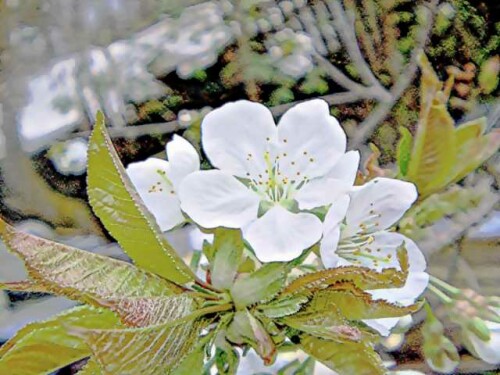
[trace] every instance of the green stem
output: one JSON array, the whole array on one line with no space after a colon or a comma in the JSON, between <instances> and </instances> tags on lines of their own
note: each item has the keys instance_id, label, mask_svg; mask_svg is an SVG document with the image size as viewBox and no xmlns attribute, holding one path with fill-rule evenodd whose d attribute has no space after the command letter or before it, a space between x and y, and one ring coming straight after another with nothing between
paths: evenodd
<instances>
[{"instance_id":1,"label":"green stem","mask_svg":"<svg viewBox=\"0 0 500 375\"><path fill-rule=\"evenodd\" d=\"M198 278L195 281L195 283L203 288L204 288L210 291L217 293L221 293L222 292L213 286L209 284Z\"/></svg>"},{"instance_id":2,"label":"green stem","mask_svg":"<svg viewBox=\"0 0 500 375\"><path fill-rule=\"evenodd\" d=\"M443 290L453 295L457 295L460 294L460 289L457 288L438 278L434 276L430 275L430 282L434 284L435 286L439 287Z\"/></svg>"},{"instance_id":3,"label":"green stem","mask_svg":"<svg viewBox=\"0 0 500 375\"><path fill-rule=\"evenodd\" d=\"M452 299L435 286L431 284L428 285L428 290L434 293L443 303L447 303L447 304L452 302Z\"/></svg>"},{"instance_id":4,"label":"green stem","mask_svg":"<svg viewBox=\"0 0 500 375\"><path fill-rule=\"evenodd\" d=\"M188 295L195 297L201 298L207 300L218 300L220 299L212 295L204 293L193 291L188 293L190 294Z\"/></svg>"}]
</instances>

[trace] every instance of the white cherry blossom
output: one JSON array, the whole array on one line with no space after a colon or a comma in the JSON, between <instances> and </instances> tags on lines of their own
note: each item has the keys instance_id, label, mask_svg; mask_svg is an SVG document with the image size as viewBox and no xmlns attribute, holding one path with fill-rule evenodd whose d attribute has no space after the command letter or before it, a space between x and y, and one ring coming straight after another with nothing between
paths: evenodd
<instances>
[{"instance_id":1,"label":"white cherry blossom","mask_svg":"<svg viewBox=\"0 0 500 375\"><path fill-rule=\"evenodd\" d=\"M322 236L322 225L317 216L305 211L330 204L352 187L359 162L359 154L355 152L346 152L346 136L336 119L330 115L327 103L321 100L312 100L297 105L285 113L276 126L271 112L263 105L248 101L229 103L209 113L202 122L202 142L205 153L216 170L194 172L188 176L181 185L180 194L182 210L195 222L204 228L226 227L243 229L244 236L261 261L288 261L298 256L305 249L315 244Z\"/></svg>"},{"instance_id":2,"label":"white cherry blossom","mask_svg":"<svg viewBox=\"0 0 500 375\"><path fill-rule=\"evenodd\" d=\"M425 258L415 243L410 239L401 234L389 231L389 227L397 222L410 207L417 197L416 187L410 183L388 178L377 178L360 187L355 187L349 195L345 195L332 205L324 221L323 237L320 248L320 252L323 263L327 268L349 265L362 266L378 270L386 268L401 268L397 259L397 249L404 244L407 252L409 264L409 274L404 286L400 288L382 289L369 291L374 297L403 305L411 305L427 287L429 275L425 272L426 264ZM364 321L384 335L388 335L391 328L397 324L399 317Z\"/></svg>"},{"instance_id":3,"label":"white cherry blossom","mask_svg":"<svg viewBox=\"0 0 500 375\"><path fill-rule=\"evenodd\" d=\"M130 163L126 170L129 177L148 209L152 213L161 229L165 231L169 230L184 222L185 218L180 208L180 204L178 194L178 190L181 183L187 175L200 169L199 155L193 146L186 140L180 136L174 135L173 140L167 144L166 149L168 161L153 157L141 162Z\"/></svg>"}]
</instances>

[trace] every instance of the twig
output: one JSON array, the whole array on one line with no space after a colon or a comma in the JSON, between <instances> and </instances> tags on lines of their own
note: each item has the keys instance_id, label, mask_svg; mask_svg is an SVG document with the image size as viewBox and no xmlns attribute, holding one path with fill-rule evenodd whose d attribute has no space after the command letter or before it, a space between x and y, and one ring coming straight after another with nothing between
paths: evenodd
<instances>
[{"instance_id":1,"label":"twig","mask_svg":"<svg viewBox=\"0 0 500 375\"><path fill-rule=\"evenodd\" d=\"M353 147L357 147L364 142L367 136L380 121L385 118L394 105L412 81L417 69L417 55L422 51L431 28L433 15L438 0L432 0L428 6L430 13L428 21L420 31L418 38L418 46L413 52L412 57L400 76L389 92L380 84L367 87L352 80L324 57L317 53L313 56L319 65L331 76L334 81L346 89L346 92L331 94L319 97L331 104L337 104L350 103L362 100L376 100L380 102L376 109L360 124L358 133L353 139L352 143ZM146 135L155 134L166 134L175 132L186 128L179 125L177 121L158 123L120 128L109 128L110 137L117 138L135 138ZM287 110L301 101L274 106L271 110L276 117L282 114ZM350 46L348 52L353 61L362 57L358 45L354 42L355 47ZM70 137L88 137L90 132L84 131L71 134ZM340 7L345 16L345 12L338 1L330 2L332 7ZM348 38L344 41L351 40L354 32L351 25L352 32L347 32ZM365 68L361 68L367 70L367 63L363 60L357 64L364 64ZM371 74L370 82L377 79Z\"/></svg>"},{"instance_id":2,"label":"twig","mask_svg":"<svg viewBox=\"0 0 500 375\"><path fill-rule=\"evenodd\" d=\"M416 73L418 65L417 63L418 57L423 51L429 35L431 31L438 0L432 0L424 7L427 13L425 20L419 31L417 38L417 46L412 52L410 60L401 73L397 81L390 89L391 101L382 102L377 106L363 122L359 124L357 134L351 139L351 148L357 148L362 145L380 122L385 119L396 103L411 83Z\"/></svg>"},{"instance_id":3,"label":"twig","mask_svg":"<svg viewBox=\"0 0 500 375\"><path fill-rule=\"evenodd\" d=\"M366 89L366 87L352 80L339 69L330 62L325 58L318 53L315 53L313 56L319 65L330 75L333 80L341 86L350 91L359 93Z\"/></svg>"},{"instance_id":4,"label":"twig","mask_svg":"<svg viewBox=\"0 0 500 375\"><path fill-rule=\"evenodd\" d=\"M460 256L457 263L458 267L457 269L457 273L462 274L463 274L465 279L466 279L468 286L478 292L481 292L482 288L474 271L470 264L462 257Z\"/></svg>"},{"instance_id":5,"label":"twig","mask_svg":"<svg viewBox=\"0 0 500 375\"><path fill-rule=\"evenodd\" d=\"M450 222L447 224L448 230L444 234L439 226L432 226L428 228L423 236L427 240L419 241L419 246L425 254L428 257L441 249L463 237L470 231L482 224L486 219L492 210L494 210L498 203L500 203L500 195L492 193L488 196L483 198L476 208L471 209L466 212L455 215L453 221L446 219Z\"/></svg>"},{"instance_id":6,"label":"twig","mask_svg":"<svg viewBox=\"0 0 500 375\"><path fill-rule=\"evenodd\" d=\"M355 32L354 22L354 18L346 13L343 7L338 0L327 1L327 4L331 12L335 16L333 20L333 25L346 49L350 59L363 82L368 86L379 92L381 96L385 96L387 100L390 99L389 93L387 91L380 83L373 73L369 65L364 58L359 47Z\"/></svg>"},{"instance_id":7,"label":"twig","mask_svg":"<svg viewBox=\"0 0 500 375\"><path fill-rule=\"evenodd\" d=\"M155 123L143 125L132 126L128 126L121 128L109 127L108 131L111 137L116 138L135 138L146 135L157 134L166 134L175 132L186 128L186 126L181 125L176 121L169 121L171 122L159 123ZM90 135L90 131L82 131L80 132L72 133L68 138L83 137L87 137Z\"/></svg>"},{"instance_id":8,"label":"twig","mask_svg":"<svg viewBox=\"0 0 500 375\"><path fill-rule=\"evenodd\" d=\"M365 99L373 99L373 98L369 92L363 93L358 93L350 91L338 93L315 97L324 100L331 105L339 104L350 103L358 101ZM272 112L274 116L278 116L286 112L290 108L301 102L302 101L295 101L295 102L279 105L271 108L271 112Z\"/></svg>"},{"instance_id":9,"label":"twig","mask_svg":"<svg viewBox=\"0 0 500 375\"><path fill-rule=\"evenodd\" d=\"M109 127L108 132L112 138L124 138L133 139L142 136L156 134L156 135L167 134L183 130L188 127L185 125L180 125L176 120L163 123L155 123L143 125L129 126L121 128ZM350 91L319 96L318 98L322 99L331 105L356 102L357 101L365 99L373 99L370 92L366 90L362 93L357 93ZM296 101L272 107L271 110L274 116L280 116L290 108L301 102L302 101ZM82 131L73 133L63 139L81 137L87 138L90 134L90 131Z\"/></svg>"}]
</instances>

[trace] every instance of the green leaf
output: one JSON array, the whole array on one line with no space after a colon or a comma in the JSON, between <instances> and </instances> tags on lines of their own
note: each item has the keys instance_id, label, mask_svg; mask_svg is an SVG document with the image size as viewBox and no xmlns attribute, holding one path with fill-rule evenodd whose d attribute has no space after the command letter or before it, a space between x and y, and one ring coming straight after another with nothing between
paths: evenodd
<instances>
[{"instance_id":1,"label":"green leaf","mask_svg":"<svg viewBox=\"0 0 500 375\"><path fill-rule=\"evenodd\" d=\"M185 316L198 308L196 303L189 295L183 294L166 297L130 297L122 298L117 300L105 301L105 306L109 308L119 315L123 323L130 326L137 327L143 327L163 324L174 320L179 316Z\"/></svg>"},{"instance_id":2,"label":"green leaf","mask_svg":"<svg viewBox=\"0 0 500 375\"><path fill-rule=\"evenodd\" d=\"M212 337L212 335L208 335L201 339L201 340L189 354L183 359L173 372L173 375L183 375L202 374L204 365L205 355L205 350L208 343Z\"/></svg>"},{"instance_id":3,"label":"green leaf","mask_svg":"<svg viewBox=\"0 0 500 375\"><path fill-rule=\"evenodd\" d=\"M421 308L421 304L419 303L408 306L399 306L380 299L373 300L370 294L355 287L352 283L344 282L340 282L329 289L316 292L313 300L316 300L316 304L324 304L323 309L335 308L339 310L340 314L350 320L376 319L383 318L403 316L417 311Z\"/></svg>"},{"instance_id":4,"label":"green leaf","mask_svg":"<svg viewBox=\"0 0 500 375\"><path fill-rule=\"evenodd\" d=\"M182 292L181 288L153 274L139 269L128 263L74 248L20 232L0 219L0 234L9 250L20 257L24 261L31 282L35 284L41 290L64 296L87 303L100 305L102 300L120 299L126 297L138 297L167 296Z\"/></svg>"},{"instance_id":5,"label":"green leaf","mask_svg":"<svg viewBox=\"0 0 500 375\"><path fill-rule=\"evenodd\" d=\"M251 314L246 310L242 310L235 313L232 321L228 327L227 332L227 339L236 344L248 344L256 351L263 360L266 365L270 365L274 362L277 353L275 345L272 339L261 323Z\"/></svg>"},{"instance_id":6,"label":"green leaf","mask_svg":"<svg viewBox=\"0 0 500 375\"><path fill-rule=\"evenodd\" d=\"M311 273L302 276L296 279L292 282L282 291L281 295L311 293L320 289L325 289L332 285L343 281L352 283L357 287L364 290L385 289L389 284L393 287L401 287L405 284L408 273L408 262L406 250L403 245L398 249L397 254L401 269L401 271L394 268L388 268L378 272L372 269L355 266L350 266L334 268Z\"/></svg>"},{"instance_id":7,"label":"green leaf","mask_svg":"<svg viewBox=\"0 0 500 375\"><path fill-rule=\"evenodd\" d=\"M212 269L211 277L212 283L216 288L223 289L229 289L233 284L235 278L242 258L244 247L241 231L238 229L217 228L215 232L214 245L213 244L215 253Z\"/></svg>"},{"instance_id":8,"label":"green leaf","mask_svg":"<svg viewBox=\"0 0 500 375\"><path fill-rule=\"evenodd\" d=\"M80 306L47 320L29 324L17 332L18 333L0 348L0 373L12 375L32 375L49 374L60 368L85 358L91 354L86 344L81 340L68 333L68 327L97 328L113 328L119 326L119 321L113 313L104 309L99 309L87 306Z\"/></svg>"},{"instance_id":9,"label":"green leaf","mask_svg":"<svg viewBox=\"0 0 500 375\"><path fill-rule=\"evenodd\" d=\"M497 153L500 146L500 132L498 129L494 129L489 133L478 138L474 138L467 141L462 141L457 156L457 162L455 170L455 174L451 182L458 182L481 165L488 159ZM460 127L457 130L457 136L461 136L463 134L458 134Z\"/></svg>"},{"instance_id":10,"label":"green leaf","mask_svg":"<svg viewBox=\"0 0 500 375\"><path fill-rule=\"evenodd\" d=\"M0 289L5 290L20 292L37 293L50 293L50 290L45 287L44 286L28 280L22 280L24 281L10 282L0 283Z\"/></svg>"},{"instance_id":11,"label":"green leaf","mask_svg":"<svg viewBox=\"0 0 500 375\"><path fill-rule=\"evenodd\" d=\"M186 311L176 310L178 315L172 314L176 319L165 324L140 328L118 329L74 329L73 333L84 340L91 350L95 358L106 374L140 374L145 375L170 374L193 349L201 329L205 325L204 321L189 319L189 316L183 315Z\"/></svg>"},{"instance_id":12,"label":"green leaf","mask_svg":"<svg viewBox=\"0 0 500 375\"><path fill-rule=\"evenodd\" d=\"M447 82L447 86L443 90L443 84L437 76L425 55L421 54L418 59L421 70L420 101L420 112L418 125L407 173L407 179L417 185L421 197L427 196L445 187L453 176L453 171L456 161L457 148L454 133L454 121L447 110L446 106L452 81Z\"/></svg>"},{"instance_id":13,"label":"green leaf","mask_svg":"<svg viewBox=\"0 0 500 375\"><path fill-rule=\"evenodd\" d=\"M439 102L431 105L427 113L420 117L412 153L408 167L407 178L416 184L418 188L419 194L423 197L427 196L445 187L449 182L453 176L453 170L455 166L457 149L456 146L454 121L448 112L445 105Z\"/></svg>"},{"instance_id":14,"label":"green leaf","mask_svg":"<svg viewBox=\"0 0 500 375\"><path fill-rule=\"evenodd\" d=\"M282 263L274 262L265 264L259 269L253 273L247 276L243 276L237 279L230 290L235 305L237 309L241 309L245 307L261 301L267 301L272 299L283 287L285 282L287 270L287 263Z\"/></svg>"},{"instance_id":15,"label":"green leaf","mask_svg":"<svg viewBox=\"0 0 500 375\"><path fill-rule=\"evenodd\" d=\"M283 317L294 314L301 309L302 305L309 301L309 297L302 295L292 295L294 296L289 296L272 301L267 304L258 306L258 308L263 314L269 318L278 318Z\"/></svg>"},{"instance_id":16,"label":"green leaf","mask_svg":"<svg viewBox=\"0 0 500 375\"><path fill-rule=\"evenodd\" d=\"M104 373L103 372L98 363L92 358L90 358L83 368L76 374L81 375L101 375Z\"/></svg>"},{"instance_id":17,"label":"green leaf","mask_svg":"<svg viewBox=\"0 0 500 375\"><path fill-rule=\"evenodd\" d=\"M353 341L360 341L362 337L362 332L356 327L350 324L348 320L341 314L334 304L330 304L327 309L320 307L319 308L312 303L306 310L298 314L286 317L282 320L286 325L290 327L320 338L338 341L342 341L346 340Z\"/></svg>"},{"instance_id":18,"label":"green leaf","mask_svg":"<svg viewBox=\"0 0 500 375\"><path fill-rule=\"evenodd\" d=\"M484 116L465 123L459 125L455 130L455 134L457 145L457 149L460 154L460 149L467 143L472 139L476 139L482 136L487 126L487 120Z\"/></svg>"},{"instance_id":19,"label":"green leaf","mask_svg":"<svg viewBox=\"0 0 500 375\"><path fill-rule=\"evenodd\" d=\"M106 228L117 241L138 267L154 273L178 284L183 284L194 280L195 276L189 268L182 260L164 237L154 218L148 211L130 181L113 146L110 138L106 131L103 114L98 112L95 125L89 141L87 188L90 203L94 211Z\"/></svg>"},{"instance_id":20,"label":"green leaf","mask_svg":"<svg viewBox=\"0 0 500 375\"><path fill-rule=\"evenodd\" d=\"M312 357L309 357L301 363L298 359L296 359L281 368L277 371L277 375L308 375L314 373L315 361Z\"/></svg>"},{"instance_id":21,"label":"green leaf","mask_svg":"<svg viewBox=\"0 0 500 375\"><path fill-rule=\"evenodd\" d=\"M356 341L344 341L340 342L336 341L326 340L309 335L304 334L300 336L300 347L307 353L319 361L332 370L340 374L373 375L381 375L386 373L386 370L379 355L375 351L370 343L366 341L354 342Z\"/></svg>"},{"instance_id":22,"label":"green leaf","mask_svg":"<svg viewBox=\"0 0 500 375\"><path fill-rule=\"evenodd\" d=\"M404 127L400 127L401 137L397 147L397 160L400 173L404 177L408 171L408 166L410 161L412 142L413 144L413 138L409 130Z\"/></svg>"},{"instance_id":23,"label":"green leaf","mask_svg":"<svg viewBox=\"0 0 500 375\"><path fill-rule=\"evenodd\" d=\"M428 111L432 104L435 98L437 93L442 89L443 85L427 58L423 53L418 56L418 61L421 71L420 94L420 117L423 118Z\"/></svg>"}]
</instances>

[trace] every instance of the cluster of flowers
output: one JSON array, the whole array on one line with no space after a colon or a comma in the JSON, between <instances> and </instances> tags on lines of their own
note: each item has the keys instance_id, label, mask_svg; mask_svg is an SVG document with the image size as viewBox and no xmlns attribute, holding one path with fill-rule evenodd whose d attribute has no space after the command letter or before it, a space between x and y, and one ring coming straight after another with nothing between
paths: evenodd
<instances>
[{"instance_id":1,"label":"cluster of flowers","mask_svg":"<svg viewBox=\"0 0 500 375\"><path fill-rule=\"evenodd\" d=\"M168 231L186 222L192 222L204 229L223 227L241 229L245 240L261 262L290 261L315 244L319 244L322 265L326 268L354 265L380 270L387 268L400 268L395 252L403 245L406 249L409 263L409 276L403 288L380 289L370 292L374 297L405 305L413 303L428 285L425 258L413 241L389 228L397 222L418 197L414 184L389 178L376 178L361 186L354 186L360 158L358 151L346 151L346 135L336 119L330 115L328 104L321 100L311 100L297 105L284 113L277 126L270 111L263 105L247 101L229 103L209 113L204 119L201 126L203 151L215 169L200 170L200 158L195 148L182 137L176 136L166 146L168 161L157 158L130 164L127 173L148 208L153 214L162 230ZM398 317L365 322L385 336L397 322Z\"/></svg>"}]
</instances>

